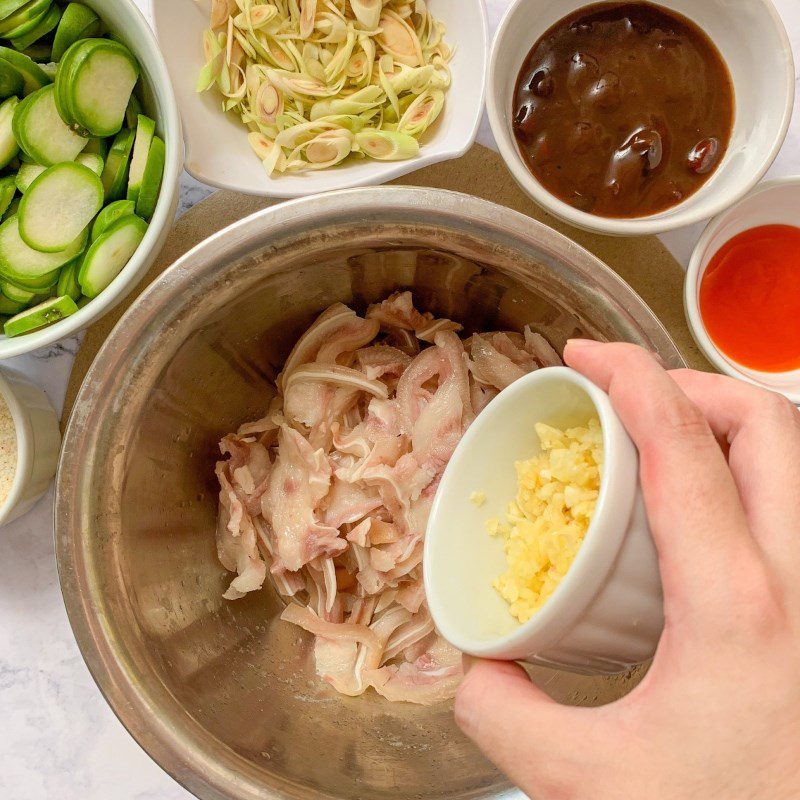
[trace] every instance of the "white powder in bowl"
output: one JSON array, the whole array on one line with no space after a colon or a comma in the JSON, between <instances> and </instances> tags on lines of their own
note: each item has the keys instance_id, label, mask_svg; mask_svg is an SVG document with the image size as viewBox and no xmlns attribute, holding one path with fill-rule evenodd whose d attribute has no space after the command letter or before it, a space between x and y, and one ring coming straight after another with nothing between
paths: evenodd
<instances>
[{"instance_id":1,"label":"white powder in bowl","mask_svg":"<svg viewBox=\"0 0 800 800\"><path fill-rule=\"evenodd\" d=\"M15 425L9 408L4 398L0 395L0 507L6 502L14 480L17 464L17 446Z\"/></svg>"}]
</instances>

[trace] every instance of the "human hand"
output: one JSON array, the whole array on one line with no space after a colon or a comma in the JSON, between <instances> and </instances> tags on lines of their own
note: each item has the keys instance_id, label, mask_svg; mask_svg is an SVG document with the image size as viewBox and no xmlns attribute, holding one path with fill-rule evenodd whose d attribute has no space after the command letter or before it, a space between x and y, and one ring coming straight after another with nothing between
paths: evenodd
<instances>
[{"instance_id":1,"label":"human hand","mask_svg":"<svg viewBox=\"0 0 800 800\"><path fill-rule=\"evenodd\" d=\"M800 796L800 413L784 398L727 377L689 371L665 372L648 353L632 345L575 341L568 345L564 360L609 393L614 406L640 452L640 472L647 511L658 553L664 591L665 627L652 666L640 684L623 699L598 709L560 706L530 682L525 672L515 664L472 660L456 701L456 722L519 787L538 800L797 800Z\"/></svg>"}]
</instances>

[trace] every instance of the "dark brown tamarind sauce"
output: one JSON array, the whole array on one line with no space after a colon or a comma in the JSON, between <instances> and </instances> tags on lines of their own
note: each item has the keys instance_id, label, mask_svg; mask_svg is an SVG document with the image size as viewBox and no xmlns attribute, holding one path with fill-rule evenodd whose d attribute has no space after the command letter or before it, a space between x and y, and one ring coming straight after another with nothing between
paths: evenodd
<instances>
[{"instance_id":1,"label":"dark brown tamarind sauce","mask_svg":"<svg viewBox=\"0 0 800 800\"><path fill-rule=\"evenodd\" d=\"M716 46L697 25L682 16L646 2L600 3L582 8L550 28L533 47L523 65L515 87L513 127L520 151L531 172L550 193L576 208L599 216L625 218L651 215L669 209L696 192L718 168L729 144L733 126L735 99L729 70Z\"/></svg>"}]
</instances>

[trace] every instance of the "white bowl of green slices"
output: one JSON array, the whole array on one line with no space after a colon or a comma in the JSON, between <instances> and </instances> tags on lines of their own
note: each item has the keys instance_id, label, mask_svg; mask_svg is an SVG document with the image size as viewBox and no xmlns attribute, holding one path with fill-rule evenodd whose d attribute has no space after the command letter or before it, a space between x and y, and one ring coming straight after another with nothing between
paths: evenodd
<instances>
[{"instance_id":1,"label":"white bowl of green slices","mask_svg":"<svg viewBox=\"0 0 800 800\"><path fill-rule=\"evenodd\" d=\"M118 303L133 289L159 253L174 218L183 159L183 145L177 108L166 68L149 26L131 0L84 0L78 4L52 0L0 0L0 359L38 349L85 328Z\"/></svg>"}]
</instances>

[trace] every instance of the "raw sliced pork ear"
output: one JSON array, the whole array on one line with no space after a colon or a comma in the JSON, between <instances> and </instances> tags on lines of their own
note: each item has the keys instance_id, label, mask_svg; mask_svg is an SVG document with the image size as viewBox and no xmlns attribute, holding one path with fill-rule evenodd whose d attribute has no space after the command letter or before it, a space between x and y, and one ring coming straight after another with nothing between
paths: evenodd
<instances>
[{"instance_id":1,"label":"raw sliced pork ear","mask_svg":"<svg viewBox=\"0 0 800 800\"><path fill-rule=\"evenodd\" d=\"M340 302L332 306L322 314L298 341L290 354L278 379L279 389L284 386L285 382L298 367L311 362L336 363L338 357L344 353L355 351L372 341L378 333L380 326L378 321L361 319L356 313Z\"/></svg>"},{"instance_id":2,"label":"raw sliced pork ear","mask_svg":"<svg viewBox=\"0 0 800 800\"><path fill-rule=\"evenodd\" d=\"M277 552L273 569L297 571L317 557L335 555L347 549L347 542L339 537L339 530L319 523L316 512L319 504L329 492L332 472L329 459L322 449L314 450L305 438L295 430L284 424L279 433L277 457L271 474L268 489L261 497L262 513L277 541Z\"/></svg>"},{"instance_id":3,"label":"raw sliced pork ear","mask_svg":"<svg viewBox=\"0 0 800 800\"><path fill-rule=\"evenodd\" d=\"M220 563L236 576L224 596L232 601L261 588L268 575L280 595L290 600L281 618L315 636L314 656L317 674L339 693L355 697L371 689L389 700L429 705L452 698L462 675L460 655L437 635L426 605L422 574L423 541L432 503L442 474L460 438L478 413L502 390L529 371L561 362L545 339L532 331L476 334L462 343L459 324L416 310L411 293L402 291L369 308L365 319L338 302L321 314L293 349L278 380L278 392L262 419L247 423L221 441L222 460L216 466L221 495L216 536Z\"/></svg>"},{"instance_id":4,"label":"raw sliced pork ear","mask_svg":"<svg viewBox=\"0 0 800 800\"><path fill-rule=\"evenodd\" d=\"M218 556L225 569L238 574L223 596L230 600L239 599L249 592L260 589L263 585L267 571L266 565L259 552L256 528L242 501L228 480L226 474L227 462L218 462L216 471L220 484L220 510L216 532Z\"/></svg>"},{"instance_id":5,"label":"raw sliced pork ear","mask_svg":"<svg viewBox=\"0 0 800 800\"><path fill-rule=\"evenodd\" d=\"M370 306L367 312L367 319L378 321L382 330L388 331L397 330L413 332L418 339L425 342L433 343L437 333L445 331L460 332L463 326L448 319L437 319L430 313L420 313L414 306L411 291L404 291L393 295L381 303Z\"/></svg>"}]
</instances>

